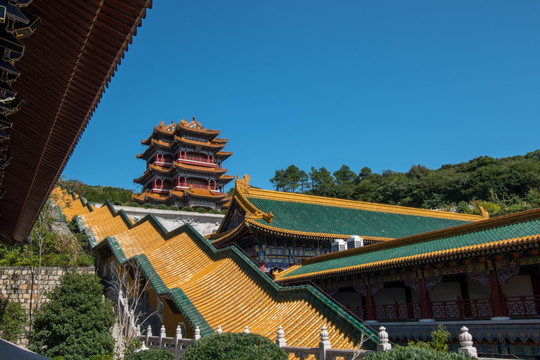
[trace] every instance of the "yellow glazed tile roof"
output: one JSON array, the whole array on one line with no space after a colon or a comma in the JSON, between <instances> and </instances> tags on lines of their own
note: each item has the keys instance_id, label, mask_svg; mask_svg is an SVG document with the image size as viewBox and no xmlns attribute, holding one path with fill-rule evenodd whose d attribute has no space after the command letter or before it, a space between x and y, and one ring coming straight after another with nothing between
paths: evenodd
<instances>
[{"instance_id":1,"label":"yellow glazed tile roof","mask_svg":"<svg viewBox=\"0 0 540 360\"><path fill-rule=\"evenodd\" d=\"M231 248L218 251L206 240L187 225L168 234L154 218L148 217L132 226L125 223L121 216L113 213L108 205L80 217L86 228L91 230L99 246L109 246L109 242L114 240L126 259L144 255L161 280L169 290L180 289L213 330L220 326L224 331L241 332L246 325L251 332L261 334L275 341L277 327L283 326L288 344L294 346L317 347L322 325L327 327L333 348L352 348L357 339L353 339L343 331L340 322L346 323L348 327L362 325L352 325L346 313L340 314L340 309L331 310L333 305L325 305L328 300L310 300L309 296L300 298L296 295L284 295L287 291L295 293L301 290L290 288L281 290L236 249ZM108 242L102 242L108 236Z\"/></svg>"},{"instance_id":2,"label":"yellow glazed tile roof","mask_svg":"<svg viewBox=\"0 0 540 360\"><path fill-rule=\"evenodd\" d=\"M208 142L192 140L184 138L179 137L175 135L174 138L176 142L188 144L205 147L210 148L222 149L225 145L225 141L224 143L220 143Z\"/></svg>"},{"instance_id":3,"label":"yellow glazed tile roof","mask_svg":"<svg viewBox=\"0 0 540 360\"><path fill-rule=\"evenodd\" d=\"M215 198L223 198L227 196L227 194L223 193L213 193L209 190L207 189L203 189L191 187L189 189L185 191L185 192L194 196L200 197Z\"/></svg>"},{"instance_id":4,"label":"yellow glazed tile roof","mask_svg":"<svg viewBox=\"0 0 540 360\"><path fill-rule=\"evenodd\" d=\"M287 340L289 345L316 347L319 341L319 336L322 325L326 324L330 335L330 340L334 348L353 348L353 341L343 334L336 325L318 311L307 300L277 301L231 258L214 260L185 232L165 240L150 222L144 222L123 233L114 236L127 258L140 254L145 254L155 270L168 288L181 288L210 326L215 330L219 325L227 332L241 332L247 324L251 332L260 334L275 340L275 331L279 326L283 326L287 336Z\"/></svg>"},{"instance_id":5,"label":"yellow glazed tile roof","mask_svg":"<svg viewBox=\"0 0 540 360\"><path fill-rule=\"evenodd\" d=\"M190 165L174 161L173 163L175 167L186 170L199 171L199 172L212 173L224 173L228 170L227 169L221 168L208 167L204 166Z\"/></svg>"},{"instance_id":6,"label":"yellow glazed tile roof","mask_svg":"<svg viewBox=\"0 0 540 360\"><path fill-rule=\"evenodd\" d=\"M178 122L178 127L190 132L200 133L212 135L216 136L219 135L220 131L218 130L205 129L195 118L190 122L188 122L184 119L183 118L179 124Z\"/></svg>"},{"instance_id":7,"label":"yellow glazed tile roof","mask_svg":"<svg viewBox=\"0 0 540 360\"><path fill-rule=\"evenodd\" d=\"M75 215L80 215L90 213L90 209L84 204L82 199L78 195L74 198L68 191L58 186L53 189L50 197L52 202L55 206L59 206L67 221L71 221Z\"/></svg>"},{"instance_id":8,"label":"yellow glazed tile roof","mask_svg":"<svg viewBox=\"0 0 540 360\"><path fill-rule=\"evenodd\" d=\"M108 236L123 232L129 228L121 216L114 216L105 204L102 208L96 209L91 213L80 215L80 217L87 229L91 230L95 239L98 243Z\"/></svg>"}]
</instances>

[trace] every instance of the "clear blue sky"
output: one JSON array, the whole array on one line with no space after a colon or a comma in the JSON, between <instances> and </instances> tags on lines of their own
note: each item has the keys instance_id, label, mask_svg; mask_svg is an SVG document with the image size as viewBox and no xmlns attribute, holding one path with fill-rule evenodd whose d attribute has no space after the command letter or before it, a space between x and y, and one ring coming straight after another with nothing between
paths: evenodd
<instances>
[{"instance_id":1,"label":"clear blue sky","mask_svg":"<svg viewBox=\"0 0 540 360\"><path fill-rule=\"evenodd\" d=\"M434 169L444 164L466 161L482 155L501 157L527 153L540 147L540 0L497 1L369 0L336 1L292 0L254 1L201 1L155 0L135 38L64 171L65 177L87 183L138 189L131 181L143 173L146 164L134 156L145 149L140 143L160 121L171 122L195 116L207 128L221 130L221 136L230 139L225 149L235 153L224 164L232 175L250 174L253 185L269 189L275 170L294 164L307 171L311 166L327 168L333 172L346 163L356 172L366 165L376 172L384 170L406 171L415 163Z\"/></svg>"}]
</instances>

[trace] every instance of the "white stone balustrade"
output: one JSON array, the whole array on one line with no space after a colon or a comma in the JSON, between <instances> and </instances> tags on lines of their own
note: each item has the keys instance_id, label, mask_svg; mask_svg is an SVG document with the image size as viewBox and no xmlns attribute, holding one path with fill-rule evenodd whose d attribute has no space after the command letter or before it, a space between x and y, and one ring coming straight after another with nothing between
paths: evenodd
<instances>
[{"instance_id":1,"label":"white stone balustrade","mask_svg":"<svg viewBox=\"0 0 540 360\"><path fill-rule=\"evenodd\" d=\"M317 360L333 360L338 359L350 360L362 358L373 351L347 349L332 349L329 339L329 334L325 326L321 327L320 340L318 347L313 348L303 347L287 346L286 343L285 333L281 325L276 332L277 336L275 343L289 355L293 355L295 359L304 360L311 356ZM155 348L164 349L173 353L176 359L180 359L188 347L201 338L199 327L197 325L194 331L194 339L188 339L182 338L182 332L179 324L176 329L176 333L175 337L166 337L165 328L161 327L159 336L152 336L152 330L149 325L145 334L140 336L140 330L137 328L138 339L143 342L143 347L139 350L145 350L149 348ZM472 335L468 332L468 328L464 326L461 330L459 337L461 347L459 351L477 359L477 351L473 346ZM377 347L377 351L386 351L391 350L392 346L389 341L389 336L385 328L381 326L378 334L380 342ZM224 332L220 325L215 331L219 336ZM246 334L250 333L249 328L246 326L242 332Z\"/></svg>"}]
</instances>

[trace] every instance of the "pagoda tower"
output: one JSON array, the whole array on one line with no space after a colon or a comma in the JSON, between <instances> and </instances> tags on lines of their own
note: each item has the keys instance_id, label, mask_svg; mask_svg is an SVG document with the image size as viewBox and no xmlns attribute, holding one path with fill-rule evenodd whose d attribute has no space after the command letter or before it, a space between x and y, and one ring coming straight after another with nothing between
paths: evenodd
<instances>
[{"instance_id":1,"label":"pagoda tower","mask_svg":"<svg viewBox=\"0 0 540 360\"><path fill-rule=\"evenodd\" d=\"M213 209L220 210L228 205L230 199L224 191L224 186L235 177L226 174L227 170L223 168L222 164L233 152L222 151L228 141L217 137L221 131L205 129L194 117L190 123L184 119L176 124L172 122L166 126L162 121L158 126L154 126L152 134L140 143L148 146L142 154L138 154L137 158L145 160L147 164L146 170L142 176L133 181L142 185L143 189L141 195L133 195L132 199L140 203L164 204L185 207Z\"/></svg>"}]
</instances>

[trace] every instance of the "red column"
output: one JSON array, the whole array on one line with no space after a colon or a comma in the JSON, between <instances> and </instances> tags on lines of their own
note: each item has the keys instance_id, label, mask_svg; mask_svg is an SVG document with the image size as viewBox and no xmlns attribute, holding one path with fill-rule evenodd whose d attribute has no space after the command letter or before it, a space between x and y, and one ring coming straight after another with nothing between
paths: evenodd
<instances>
[{"instance_id":1,"label":"red column","mask_svg":"<svg viewBox=\"0 0 540 360\"><path fill-rule=\"evenodd\" d=\"M433 309L431 300L428 291L427 291L425 286L425 282L423 278L422 278L418 280L419 284L420 309L421 313L421 318L424 319L433 319Z\"/></svg>"},{"instance_id":2,"label":"red column","mask_svg":"<svg viewBox=\"0 0 540 360\"><path fill-rule=\"evenodd\" d=\"M374 300L372 295L370 286L366 284L366 320L376 320L376 314Z\"/></svg>"},{"instance_id":3,"label":"red column","mask_svg":"<svg viewBox=\"0 0 540 360\"><path fill-rule=\"evenodd\" d=\"M491 294L490 299L492 310L492 317L503 317L507 316L507 313L505 305L504 297L500 285L498 281L497 275L495 270L490 270L489 274L490 280L490 286Z\"/></svg>"}]
</instances>

